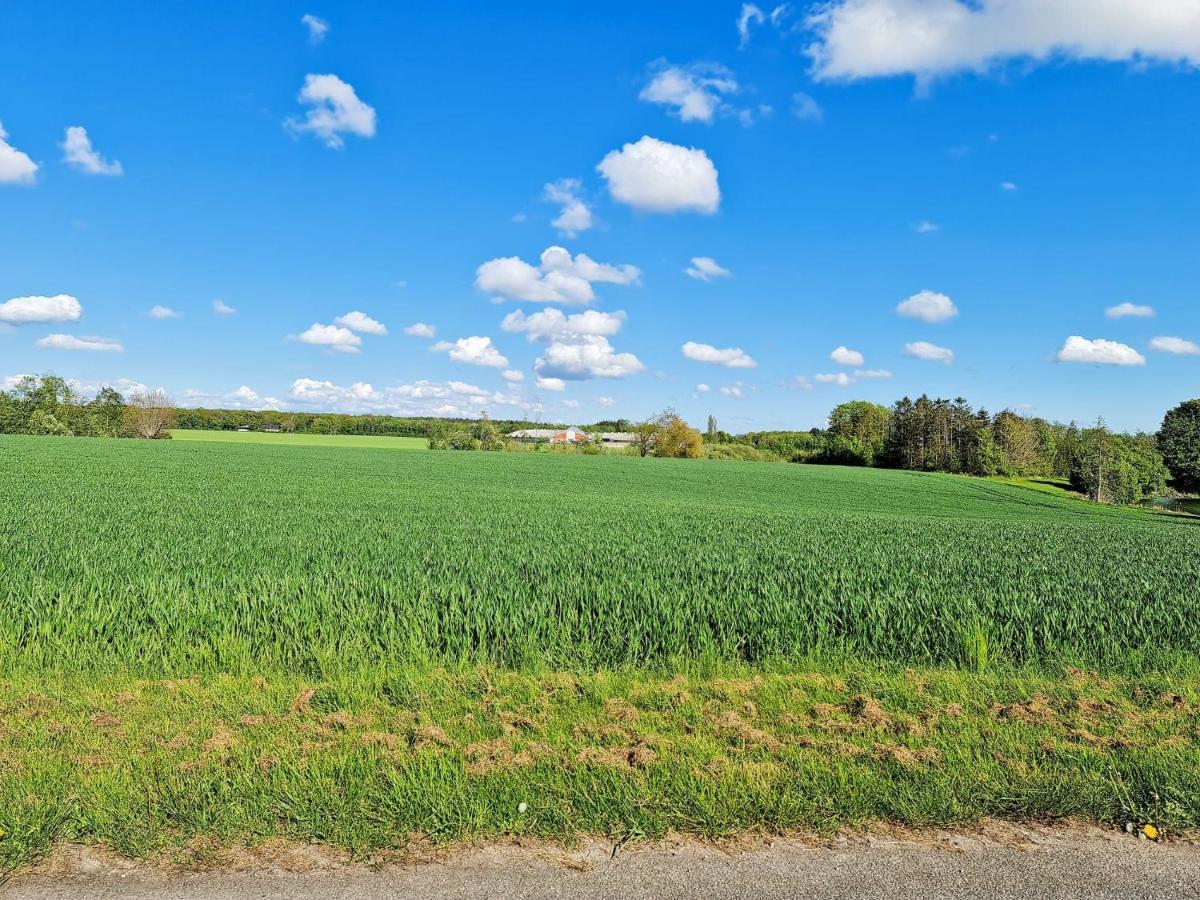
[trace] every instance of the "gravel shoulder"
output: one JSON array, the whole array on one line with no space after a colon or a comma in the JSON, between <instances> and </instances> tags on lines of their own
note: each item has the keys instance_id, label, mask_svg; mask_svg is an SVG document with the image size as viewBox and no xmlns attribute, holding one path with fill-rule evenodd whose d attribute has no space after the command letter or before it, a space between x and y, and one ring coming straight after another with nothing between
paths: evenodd
<instances>
[{"instance_id":1,"label":"gravel shoulder","mask_svg":"<svg viewBox=\"0 0 1200 900\"><path fill-rule=\"evenodd\" d=\"M349 863L315 846L282 847L214 858L210 868L181 870L159 863L133 863L92 848L75 845L61 848L41 865L0 885L0 895L8 900L117 900L197 900L201 898L346 898L431 898L528 900L626 898L791 898L805 896L837 898L1148 898L1200 896L1200 842L1192 840L1157 843L1090 826L1028 827L989 822L967 831L875 831L822 841L793 837L710 844L682 839L626 847L614 855L612 845L592 841L568 850L538 845L493 845L372 866Z\"/></svg>"}]
</instances>

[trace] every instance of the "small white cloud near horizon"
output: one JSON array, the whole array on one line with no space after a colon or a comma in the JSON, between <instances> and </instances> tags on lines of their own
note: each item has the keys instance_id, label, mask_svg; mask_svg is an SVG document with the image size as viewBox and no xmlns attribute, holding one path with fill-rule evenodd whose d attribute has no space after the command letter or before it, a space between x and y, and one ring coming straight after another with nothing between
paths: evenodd
<instances>
[{"instance_id":1,"label":"small white cloud near horizon","mask_svg":"<svg viewBox=\"0 0 1200 900\"><path fill-rule=\"evenodd\" d=\"M924 341L918 341L905 344L905 354L911 357L928 361L942 362L947 365L952 364L955 358L954 352L948 348L943 347Z\"/></svg>"},{"instance_id":2,"label":"small white cloud near horizon","mask_svg":"<svg viewBox=\"0 0 1200 900\"><path fill-rule=\"evenodd\" d=\"M310 44L315 45L323 42L330 29L330 22L314 15L306 13L302 17L300 21L306 27Z\"/></svg>"},{"instance_id":3,"label":"small white cloud near horizon","mask_svg":"<svg viewBox=\"0 0 1200 900\"><path fill-rule=\"evenodd\" d=\"M685 269L686 274L693 279L710 282L718 278L731 277L733 272L721 266L712 257L693 257L691 260L692 266Z\"/></svg>"},{"instance_id":4,"label":"small white cloud near horizon","mask_svg":"<svg viewBox=\"0 0 1200 900\"><path fill-rule=\"evenodd\" d=\"M1177 355L1200 355L1200 345L1195 342L1178 337L1167 336L1153 337L1149 343L1149 348L1154 351Z\"/></svg>"},{"instance_id":5,"label":"small white cloud near horizon","mask_svg":"<svg viewBox=\"0 0 1200 900\"><path fill-rule=\"evenodd\" d=\"M11 325L72 322L77 321L82 317L82 306L76 297L65 294L50 296L37 295L13 298L0 304L0 323Z\"/></svg>"},{"instance_id":6,"label":"small white cloud near horizon","mask_svg":"<svg viewBox=\"0 0 1200 900\"><path fill-rule=\"evenodd\" d=\"M545 185L543 189L543 197L546 201L560 206L560 213L551 223L563 236L574 239L581 232L591 229L595 223L592 211L580 197L581 183L578 179L565 178Z\"/></svg>"},{"instance_id":7,"label":"small white cloud near horizon","mask_svg":"<svg viewBox=\"0 0 1200 900\"><path fill-rule=\"evenodd\" d=\"M73 168L86 174L106 176L122 176L123 168L119 160L107 161L94 149L87 131L83 126L71 126L66 129L64 141L60 146L64 153L63 160Z\"/></svg>"},{"instance_id":8,"label":"small white cloud near horizon","mask_svg":"<svg viewBox=\"0 0 1200 900\"><path fill-rule=\"evenodd\" d=\"M1106 317L1116 319L1127 317L1136 317L1147 318L1155 316L1155 311L1150 305L1140 305L1127 302L1126 302L1107 308L1105 312Z\"/></svg>"},{"instance_id":9,"label":"small white cloud near horizon","mask_svg":"<svg viewBox=\"0 0 1200 900\"><path fill-rule=\"evenodd\" d=\"M155 305L150 310L148 314L151 318L158 319L172 319L181 317L180 313L168 307L161 305Z\"/></svg>"},{"instance_id":10,"label":"small white cloud near horizon","mask_svg":"<svg viewBox=\"0 0 1200 900\"><path fill-rule=\"evenodd\" d=\"M743 383L739 381L729 385L718 386L718 391L721 395L737 399L743 399L745 395L743 388Z\"/></svg>"},{"instance_id":11,"label":"small white cloud near horizon","mask_svg":"<svg viewBox=\"0 0 1200 900\"><path fill-rule=\"evenodd\" d=\"M695 63L686 66L672 65L661 59L652 67L655 74L638 95L642 101L671 108L670 113L684 122L700 122L711 124L718 112L736 113L724 100L725 96L737 93L739 86L732 73L723 66L715 63Z\"/></svg>"},{"instance_id":12,"label":"small white cloud near horizon","mask_svg":"<svg viewBox=\"0 0 1200 900\"><path fill-rule=\"evenodd\" d=\"M334 323L356 332L381 336L389 335L386 326L366 314L359 311L352 311L334 319Z\"/></svg>"},{"instance_id":13,"label":"small white cloud near horizon","mask_svg":"<svg viewBox=\"0 0 1200 900\"><path fill-rule=\"evenodd\" d=\"M813 380L822 384L830 384L842 387L846 387L854 383L854 379L845 372L838 372L836 373L818 373L813 376Z\"/></svg>"},{"instance_id":14,"label":"small white cloud near horizon","mask_svg":"<svg viewBox=\"0 0 1200 900\"><path fill-rule=\"evenodd\" d=\"M799 120L820 123L824 118L824 110L816 100L808 94L803 92L795 92L792 96L792 103L791 107L792 115Z\"/></svg>"},{"instance_id":15,"label":"small white cloud near horizon","mask_svg":"<svg viewBox=\"0 0 1200 900\"><path fill-rule=\"evenodd\" d=\"M421 322L417 322L405 327L402 332L406 335L421 338L430 339L436 336L436 329L433 325Z\"/></svg>"},{"instance_id":16,"label":"small white cloud near horizon","mask_svg":"<svg viewBox=\"0 0 1200 900\"><path fill-rule=\"evenodd\" d=\"M1125 62L1137 67L1151 63L1200 65L1200 5L1188 0L986 0L834 0L818 5L806 17L805 26L814 38L804 51L811 61L811 75L820 82L914 75L919 87L934 79L962 72L985 73L1011 61L1023 61L1026 65L1059 61Z\"/></svg>"},{"instance_id":17,"label":"small white cloud near horizon","mask_svg":"<svg viewBox=\"0 0 1200 900\"><path fill-rule=\"evenodd\" d=\"M719 207L720 195L717 169L703 150L675 145L646 135L634 143L627 143L619 150L610 151L596 167L605 179L612 198L641 212L656 213L696 212L713 215Z\"/></svg>"},{"instance_id":18,"label":"small white cloud near horizon","mask_svg":"<svg viewBox=\"0 0 1200 900\"><path fill-rule=\"evenodd\" d=\"M325 347L337 352L355 354L360 352L362 344L362 339L348 328L335 325L327 325L315 323L298 336L298 340L307 344Z\"/></svg>"},{"instance_id":19,"label":"small white cloud near horizon","mask_svg":"<svg viewBox=\"0 0 1200 900\"><path fill-rule=\"evenodd\" d=\"M433 352L446 352L453 361L471 365L496 368L506 368L509 364L508 359L493 345L490 336L469 336L452 342L442 341L430 347Z\"/></svg>"},{"instance_id":20,"label":"small white cloud near horizon","mask_svg":"<svg viewBox=\"0 0 1200 900\"><path fill-rule=\"evenodd\" d=\"M524 373L520 371L511 369L507 369L501 372L501 377L507 382L515 384L523 381L525 377Z\"/></svg>"},{"instance_id":21,"label":"small white cloud near horizon","mask_svg":"<svg viewBox=\"0 0 1200 900\"><path fill-rule=\"evenodd\" d=\"M921 220L913 226L914 230L919 234L929 234L934 233L940 230L940 225L928 220Z\"/></svg>"},{"instance_id":22,"label":"small white cloud near horizon","mask_svg":"<svg viewBox=\"0 0 1200 900\"><path fill-rule=\"evenodd\" d=\"M36 341L36 347L71 351L98 352L124 352L124 347L120 342L114 339L91 336L78 337L73 335L55 333Z\"/></svg>"},{"instance_id":23,"label":"small white cloud near horizon","mask_svg":"<svg viewBox=\"0 0 1200 900\"><path fill-rule=\"evenodd\" d=\"M757 366L757 362L742 349L737 347L723 349L707 344L689 341L682 345L681 351L684 357L694 361L731 368L753 368Z\"/></svg>"},{"instance_id":24,"label":"small white cloud near horizon","mask_svg":"<svg viewBox=\"0 0 1200 900\"><path fill-rule=\"evenodd\" d=\"M296 133L311 132L322 140L330 149L341 149L345 145L343 134L352 134L365 138L372 138L376 132L376 110L360 99L351 85L333 74L308 74L298 97L299 102L310 107L303 120L288 118L285 123L288 129Z\"/></svg>"},{"instance_id":25,"label":"small white cloud near horizon","mask_svg":"<svg viewBox=\"0 0 1200 900\"><path fill-rule=\"evenodd\" d=\"M570 305L587 305L596 299L592 283L609 283L621 285L635 285L640 283L641 271L636 267L628 264L616 266L596 262L585 254L572 255L565 247L553 246L542 252L537 268L518 257L495 258L480 265L476 272L475 287L502 299Z\"/></svg>"},{"instance_id":26,"label":"small white cloud near horizon","mask_svg":"<svg viewBox=\"0 0 1200 900\"><path fill-rule=\"evenodd\" d=\"M39 166L26 154L8 143L8 134L0 121L0 184L33 185L36 180L36 176Z\"/></svg>"},{"instance_id":27,"label":"small white cloud near horizon","mask_svg":"<svg viewBox=\"0 0 1200 900\"><path fill-rule=\"evenodd\" d=\"M829 354L829 358L840 365L849 366L862 366L866 360L861 352L850 349L841 344Z\"/></svg>"},{"instance_id":28,"label":"small white cloud near horizon","mask_svg":"<svg viewBox=\"0 0 1200 900\"><path fill-rule=\"evenodd\" d=\"M1058 361L1064 363L1073 363L1126 366L1140 366L1145 364L1145 358L1133 348L1121 343L1104 339L1089 339L1075 335L1068 337L1056 355Z\"/></svg>"},{"instance_id":29,"label":"small white cloud near horizon","mask_svg":"<svg viewBox=\"0 0 1200 900\"><path fill-rule=\"evenodd\" d=\"M212 307L215 314L219 316L229 316L236 313L236 309L228 305L222 300L218 298L213 300Z\"/></svg>"},{"instance_id":30,"label":"small white cloud near horizon","mask_svg":"<svg viewBox=\"0 0 1200 900\"><path fill-rule=\"evenodd\" d=\"M926 290L922 290L897 305L896 311L899 315L933 324L949 320L958 315L959 311L950 298L943 293Z\"/></svg>"},{"instance_id":31,"label":"small white cloud near horizon","mask_svg":"<svg viewBox=\"0 0 1200 900\"><path fill-rule=\"evenodd\" d=\"M557 392L561 392L565 390L566 384L561 378L536 376L536 387L539 389Z\"/></svg>"}]
</instances>

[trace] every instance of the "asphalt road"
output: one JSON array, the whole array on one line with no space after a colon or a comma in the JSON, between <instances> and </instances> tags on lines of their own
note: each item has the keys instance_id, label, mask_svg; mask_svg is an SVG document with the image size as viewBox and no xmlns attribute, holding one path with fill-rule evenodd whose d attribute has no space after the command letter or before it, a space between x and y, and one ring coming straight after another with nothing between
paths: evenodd
<instances>
[{"instance_id":1,"label":"asphalt road","mask_svg":"<svg viewBox=\"0 0 1200 900\"><path fill-rule=\"evenodd\" d=\"M337 862L305 847L268 859L236 860L219 869L179 873L123 861L82 848L69 848L40 869L0 884L0 895L8 900L173 900L277 898L359 900L382 898L503 898L507 900L609 900L613 898L829 898L1089 898L1184 898L1200 896L1200 845L1193 843L1154 843L1099 829L1028 829L994 825L968 833L842 838L821 846L786 838L735 851L683 841L637 847L611 856L611 848L596 843L569 852L503 845L461 852L433 862L371 868Z\"/></svg>"}]
</instances>

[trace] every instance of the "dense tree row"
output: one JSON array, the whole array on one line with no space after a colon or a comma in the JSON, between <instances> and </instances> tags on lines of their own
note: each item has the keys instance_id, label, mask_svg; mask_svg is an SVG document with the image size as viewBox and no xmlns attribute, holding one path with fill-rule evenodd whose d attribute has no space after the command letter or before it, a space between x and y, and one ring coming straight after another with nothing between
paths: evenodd
<instances>
[{"instance_id":1,"label":"dense tree row","mask_svg":"<svg viewBox=\"0 0 1200 900\"><path fill-rule=\"evenodd\" d=\"M109 387L101 388L92 399L85 399L63 379L55 376L36 377L28 376L21 379L8 391L0 391L0 433L71 436L165 438L171 423L171 411L164 396L157 392L142 392L127 399Z\"/></svg>"},{"instance_id":2,"label":"dense tree row","mask_svg":"<svg viewBox=\"0 0 1200 900\"><path fill-rule=\"evenodd\" d=\"M182 429L215 430L235 430L243 427L258 431L272 425L287 433L429 437L432 428L442 428L449 422L468 431L475 420L425 417L402 417L370 414L360 415L329 413L289 412L270 410L241 410L189 408L176 410L176 427ZM536 423L518 420L497 420L493 423L504 433L522 428L539 427Z\"/></svg>"}]
</instances>

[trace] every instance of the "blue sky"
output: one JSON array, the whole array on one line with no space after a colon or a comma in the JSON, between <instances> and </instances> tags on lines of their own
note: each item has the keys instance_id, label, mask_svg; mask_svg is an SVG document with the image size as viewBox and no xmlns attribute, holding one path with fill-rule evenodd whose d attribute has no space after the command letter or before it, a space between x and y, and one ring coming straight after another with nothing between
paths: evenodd
<instances>
[{"instance_id":1,"label":"blue sky","mask_svg":"<svg viewBox=\"0 0 1200 900\"><path fill-rule=\"evenodd\" d=\"M81 383L162 386L179 402L208 405L530 417L559 421L645 416L671 404L698 424L711 412L726 429L820 426L831 407L850 398L887 402L924 392L1060 419L1153 429L1169 406L1200 393L1200 5L1193 0L981 0L839 0L831 4L519 4L302 4L6 3L0 41L0 377L52 371Z\"/></svg>"}]
</instances>

